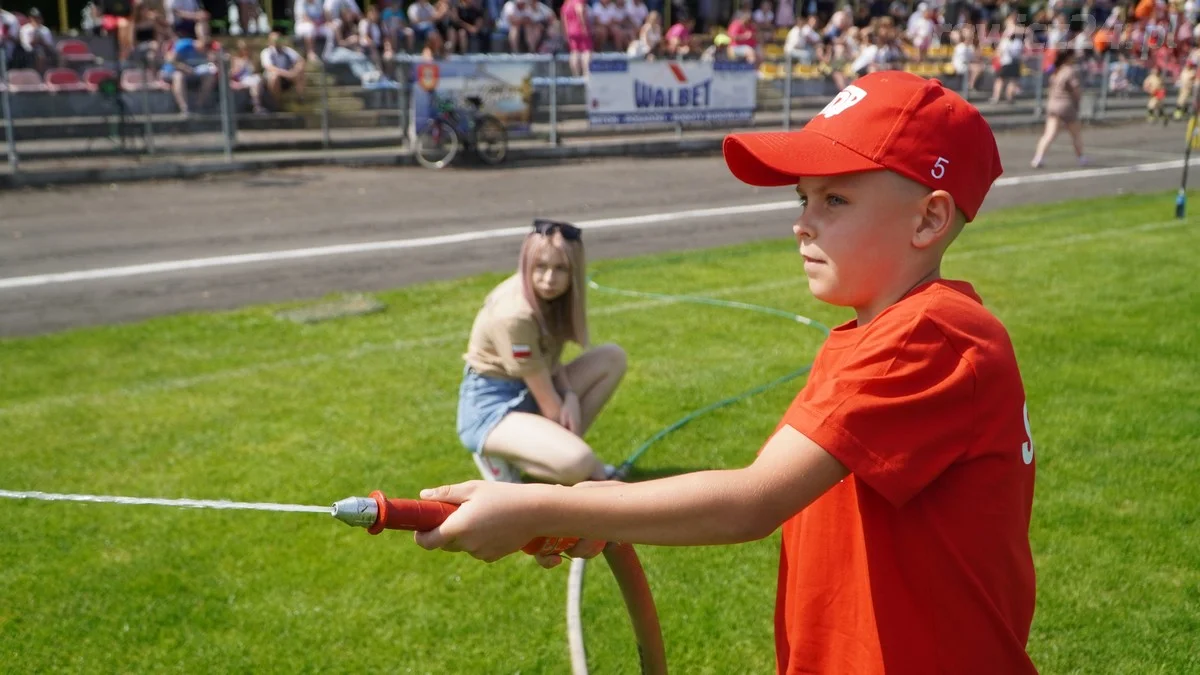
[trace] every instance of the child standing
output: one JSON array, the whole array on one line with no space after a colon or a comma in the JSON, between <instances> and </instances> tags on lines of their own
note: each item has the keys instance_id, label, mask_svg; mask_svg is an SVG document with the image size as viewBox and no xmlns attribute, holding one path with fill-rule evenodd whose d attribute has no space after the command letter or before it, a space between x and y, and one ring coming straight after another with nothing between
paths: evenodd
<instances>
[{"instance_id":1,"label":"child standing","mask_svg":"<svg viewBox=\"0 0 1200 675\"><path fill-rule=\"evenodd\" d=\"M493 289L475 318L467 349L457 417L457 432L463 445L477 456L477 463L506 480L513 480L512 465L538 479L567 484L610 477L613 467L603 464L581 438L624 378L626 355L616 344L592 348L568 364L560 363L566 341L589 347L586 311L585 257L580 229L566 223L538 219L521 247L517 272Z\"/></svg>"},{"instance_id":2,"label":"child standing","mask_svg":"<svg viewBox=\"0 0 1200 675\"><path fill-rule=\"evenodd\" d=\"M1149 95L1147 102L1147 123L1153 123L1160 120L1166 126L1168 120L1163 103L1167 94L1165 81L1160 68L1156 65L1152 67L1143 82L1143 91Z\"/></svg>"},{"instance_id":3,"label":"child standing","mask_svg":"<svg viewBox=\"0 0 1200 675\"><path fill-rule=\"evenodd\" d=\"M705 471L631 484L607 483L577 488L475 481L423 491L420 497L462 505L438 528L414 535L423 548L465 552L489 562L516 551L536 535L586 538L568 555L594 555L597 540L656 545L717 545L758 540L783 527L775 616L778 673L926 673L1019 674L1036 672L1025 650L1035 606L1035 574L1028 536L1036 467L1022 380L1008 333L968 282L942 279L940 265L946 249L977 212L1002 168L992 131L977 110L938 82L896 70L865 75L843 90L802 131L734 134L724 141L725 162L736 177L752 186L795 186L802 210L793 228L811 293L823 302L854 309L856 317L834 329L817 356L808 380L752 463L741 469ZM549 555L539 560L548 567L562 560Z\"/></svg>"},{"instance_id":4,"label":"child standing","mask_svg":"<svg viewBox=\"0 0 1200 675\"><path fill-rule=\"evenodd\" d=\"M1173 115L1175 120L1181 120L1191 112L1193 92L1197 70L1198 57L1200 57L1200 49L1193 49L1184 60L1177 80L1178 92L1176 100L1176 105Z\"/></svg>"}]
</instances>

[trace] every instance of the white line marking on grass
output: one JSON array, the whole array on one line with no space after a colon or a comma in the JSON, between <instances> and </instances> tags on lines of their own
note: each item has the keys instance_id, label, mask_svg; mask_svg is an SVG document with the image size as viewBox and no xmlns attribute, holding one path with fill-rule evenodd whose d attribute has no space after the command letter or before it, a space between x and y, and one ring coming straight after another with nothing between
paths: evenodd
<instances>
[{"instance_id":1,"label":"white line marking on grass","mask_svg":"<svg viewBox=\"0 0 1200 675\"><path fill-rule=\"evenodd\" d=\"M239 502L220 500L167 499L73 494L47 493L38 491L18 491L0 490L0 498L21 499L30 499L44 501L67 501L97 503L112 503L128 505L150 505L233 510L252 510L286 512L299 512L332 514L332 507L326 507L289 504Z\"/></svg>"},{"instance_id":2,"label":"white line marking on grass","mask_svg":"<svg viewBox=\"0 0 1200 675\"><path fill-rule=\"evenodd\" d=\"M152 274L268 262L386 251L409 250L469 242L524 236L529 230L528 225L427 237L347 244L168 261L124 266L6 278L0 278L0 290L36 287L74 282L121 278ZM654 225L664 225L705 218L750 214L797 208L795 200L782 201L576 221L576 225L589 230ZM1183 168L1183 160L1169 161L1122 166L1002 177L994 183L997 188L1140 173ZM1200 167L1200 159L1194 159L1189 164Z\"/></svg>"},{"instance_id":3,"label":"white line marking on grass","mask_svg":"<svg viewBox=\"0 0 1200 675\"><path fill-rule=\"evenodd\" d=\"M73 394L40 398L0 408L0 415L38 412L46 408L75 404L85 401L100 403L118 396L133 396L171 391L223 380L247 377L275 368L303 366L334 361L348 360L375 353L387 351L402 351L466 340L469 333L461 331L446 334L382 343L365 343L343 352L322 353L296 358L265 362L188 377L167 379L95 393ZM788 278L775 281L698 291L694 293L715 297L730 295L735 293L764 291L803 283L799 278ZM675 300L662 299L627 303L594 309L589 312L589 316L606 316L677 304Z\"/></svg>"},{"instance_id":4,"label":"white line marking on grass","mask_svg":"<svg viewBox=\"0 0 1200 675\"><path fill-rule=\"evenodd\" d=\"M262 363L189 377L168 379L101 392L39 398L0 408L0 415L40 412L47 408L89 401L100 404L111 398L165 392L223 380L245 377L276 368L300 366L349 359L383 351L404 351L416 348L439 345L467 339L466 331L384 343L365 343L344 352L326 353ZM1070 235L1058 239L1022 244L1009 244L958 252L952 251L946 255L949 260L1066 245L1132 233L1174 228L1189 224L1186 220L1170 220L1129 227L1114 227L1099 232ZM804 284L803 278L798 275L774 281L691 292L690 294L720 297L737 293L765 291ZM606 316L676 304L675 300L659 299L597 308L589 313L593 316Z\"/></svg>"}]
</instances>

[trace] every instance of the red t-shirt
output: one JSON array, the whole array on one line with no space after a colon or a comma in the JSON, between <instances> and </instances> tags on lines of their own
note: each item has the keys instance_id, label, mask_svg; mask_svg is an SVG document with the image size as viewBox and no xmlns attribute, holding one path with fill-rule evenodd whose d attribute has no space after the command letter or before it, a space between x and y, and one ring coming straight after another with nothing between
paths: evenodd
<instances>
[{"instance_id":1,"label":"red t-shirt","mask_svg":"<svg viewBox=\"0 0 1200 675\"><path fill-rule=\"evenodd\" d=\"M775 622L778 673L836 675L965 673L1014 675L1037 672L1025 650L1035 605L1035 576L1028 536L1035 474L1023 386L1009 335L966 282L939 280L922 285L861 328L852 321L834 329L816 359L808 381L782 419L842 462L852 474L784 524Z\"/></svg>"},{"instance_id":2,"label":"red t-shirt","mask_svg":"<svg viewBox=\"0 0 1200 675\"><path fill-rule=\"evenodd\" d=\"M727 32L731 39L732 46L749 46L753 47L757 45L757 41L752 24L735 19L729 25Z\"/></svg>"}]
</instances>

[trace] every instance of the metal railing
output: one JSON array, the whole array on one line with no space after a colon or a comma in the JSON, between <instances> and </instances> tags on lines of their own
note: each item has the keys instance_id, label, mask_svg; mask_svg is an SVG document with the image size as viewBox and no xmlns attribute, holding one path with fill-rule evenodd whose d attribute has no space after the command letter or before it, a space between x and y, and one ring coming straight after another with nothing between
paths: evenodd
<instances>
[{"instance_id":1,"label":"metal railing","mask_svg":"<svg viewBox=\"0 0 1200 675\"><path fill-rule=\"evenodd\" d=\"M517 142L560 145L565 137L670 132L681 138L685 131L746 126L745 122L704 121L631 123L601 123L593 115L587 78L571 75L567 55L462 55L431 62L414 55L397 55L392 61L367 63L357 56L306 65L304 99L296 97L297 85L279 101L272 99L265 77L242 79L230 74L231 55L222 51L211 61L215 72L185 81L188 105L200 104L194 86L210 76L212 102L183 116L161 68L147 63L121 69L103 63L119 74L114 90L112 81L78 91L73 87L53 93L54 87L32 91L10 86L1 93L9 171L20 171L21 162L46 158L131 155L150 161L188 154L219 154L229 163L241 152L310 151L371 148L384 153L401 152L411 142L428 86L455 95L474 87L510 128L510 138ZM799 63L788 54L782 61L759 64L752 122L754 127L791 129L804 122L838 90L838 79L829 67ZM1015 103L988 104L996 74L985 61L976 90L968 90L968 74L954 72L944 61L914 68L918 74L936 77L995 118L1041 120L1045 115L1048 76L1043 53L1026 57ZM1090 57L1079 64L1086 84L1081 119L1095 121L1108 115L1110 55ZM251 86L262 87L259 99L276 111L265 115L252 110ZM593 62L631 60L623 54L593 54ZM0 52L0 83L11 76ZM854 74L842 72L848 82Z\"/></svg>"}]
</instances>

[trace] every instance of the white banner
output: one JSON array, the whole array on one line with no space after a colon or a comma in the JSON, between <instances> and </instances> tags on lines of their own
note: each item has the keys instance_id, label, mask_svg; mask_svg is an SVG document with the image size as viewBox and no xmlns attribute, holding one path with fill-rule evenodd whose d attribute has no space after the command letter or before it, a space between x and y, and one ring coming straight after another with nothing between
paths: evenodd
<instances>
[{"instance_id":1,"label":"white banner","mask_svg":"<svg viewBox=\"0 0 1200 675\"><path fill-rule=\"evenodd\" d=\"M757 82L757 67L744 62L654 61L635 61L596 59L591 62L587 85L589 122L593 125L605 125L696 122L750 122L756 106Z\"/></svg>"}]
</instances>

